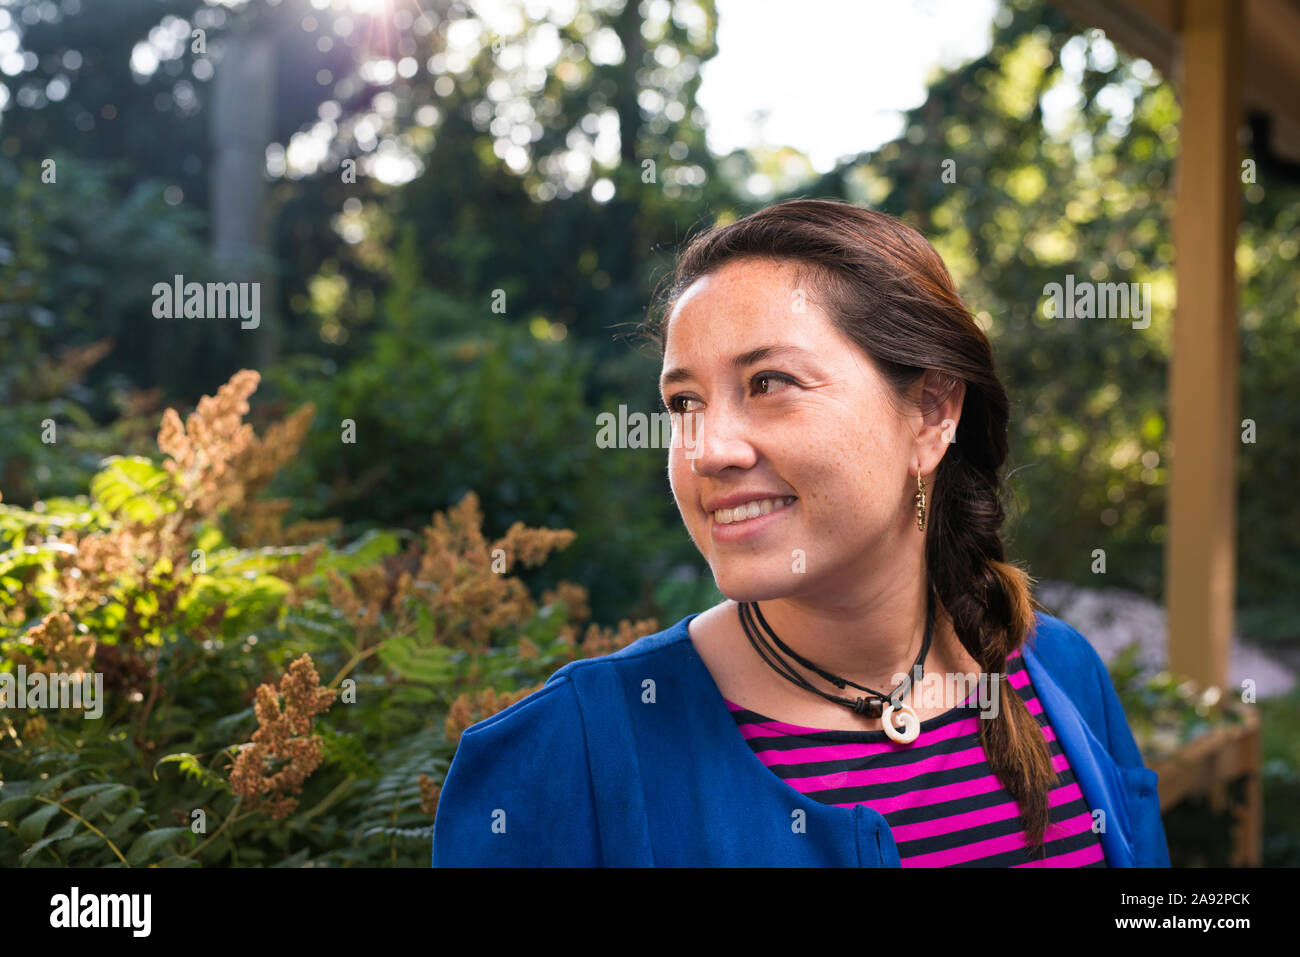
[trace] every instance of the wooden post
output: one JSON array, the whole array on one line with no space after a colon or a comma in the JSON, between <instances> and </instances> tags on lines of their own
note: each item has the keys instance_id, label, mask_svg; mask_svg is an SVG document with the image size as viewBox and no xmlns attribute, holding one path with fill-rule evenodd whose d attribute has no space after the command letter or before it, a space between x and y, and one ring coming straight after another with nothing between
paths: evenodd
<instances>
[{"instance_id":1,"label":"wooden post","mask_svg":"<svg viewBox=\"0 0 1300 957\"><path fill-rule=\"evenodd\" d=\"M1239 749L1242 762L1250 769L1246 777L1243 803L1234 830L1232 867L1262 867L1263 830L1262 761L1262 744L1257 710Z\"/></svg>"},{"instance_id":2,"label":"wooden post","mask_svg":"<svg viewBox=\"0 0 1300 957\"><path fill-rule=\"evenodd\" d=\"M211 250L223 281L256 281L260 283L260 326L244 330L238 322L227 326L231 336L255 335L252 348L235 349L236 355L249 357L262 369L278 357L280 333L275 320L276 300L272 276L254 262L254 257L269 251L265 150L272 136L276 67L276 45L271 37L236 34L228 37L214 82L210 124L213 156L210 185Z\"/></svg>"},{"instance_id":3,"label":"wooden post","mask_svg":"<svg viewBox=\"0 0 1300 957\"><path fill-rule=\"evenodd\" d=\"M1236 566L1236 458L1240 434L1238 374L1238 305L1235 257L1241 186L1238 137L1241 115L1243 5L1212 0L1184 0L1181 9L1179 70L1182 116L1173 232L1177 290L1170 378L1173 459L1169 492L1166 555L1170 670L1235 696L1237 689L1227 687L1234 614Z\"/></svg>"}]
</instances>

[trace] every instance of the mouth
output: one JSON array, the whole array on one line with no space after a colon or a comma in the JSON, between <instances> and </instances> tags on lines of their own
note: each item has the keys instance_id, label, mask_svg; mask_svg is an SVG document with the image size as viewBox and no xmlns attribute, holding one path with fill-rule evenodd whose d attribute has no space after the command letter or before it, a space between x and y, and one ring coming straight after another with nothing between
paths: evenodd
<instances>
[{"instance_id":1,"label":"mouth","mask_svg":"<svg viewBox=\"0 0 1300 957\"><path fill-rule=\"evenodd\" d=\"M775 526L784 522L798 503L798 497L786 497L778 499L769 499L748 503L735 509L724 509L710 513L710 535L716 543L733 543L755 539L767 533ZM749 513L755 505L759 511L752 518Z\"/></svg>"},{"instance_id":2,"label":"mouth","mask_svg":"<svg viewBox=\"0 0 1300 957\"><path fill-rule=\"evenodd\" d=\"M755 520L767 514L787 508L798 499L794 496L755 500L733 508L719 509L709 513L717 525L733 525Z\"/></svg>"}]
</instances>

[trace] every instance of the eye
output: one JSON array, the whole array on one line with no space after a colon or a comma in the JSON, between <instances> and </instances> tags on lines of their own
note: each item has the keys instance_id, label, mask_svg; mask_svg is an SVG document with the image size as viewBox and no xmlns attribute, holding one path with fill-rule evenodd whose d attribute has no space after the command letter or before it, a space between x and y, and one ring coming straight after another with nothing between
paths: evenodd
<instances>
[{"instance_id":1,"label":"eye","mask_svg":"<svg viewBox=\"0 0 1300 957\"><path fill-rule=\"evenodd\" d=\"M791 385L795 384L794 380L789 376L780 373L770 372L756 374L751 380L751 384L757 383L763 381L778 381ZM769 390L760 393L765 395L773 393Z\"/></svg>"},{"instance_id":2,"label":"eye","mask_svg":"<svg viewBox=\"0 0 1300 957\"><path fill-rule=\"evenodd\" d=\"M669 397L666 401L661 399L661 406L671 414L683 414L689 410L681 407L680 402L695 401L693 397L687 395L680 394ZM793 378L785 374L772 372L757 373L750 381L752 388L757 383L765 381L775 381L793 385L797 384ZM773 394L770 388L766 390L757 390L757 394L764 395L769 395Z\"/></svg>"}]
</instances>

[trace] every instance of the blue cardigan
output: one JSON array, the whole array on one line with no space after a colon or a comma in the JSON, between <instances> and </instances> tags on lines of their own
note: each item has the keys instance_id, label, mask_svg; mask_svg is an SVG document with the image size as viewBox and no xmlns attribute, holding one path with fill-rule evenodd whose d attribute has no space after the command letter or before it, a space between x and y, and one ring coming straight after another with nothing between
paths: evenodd
<instances>
[{"instance_id":1,"label":"blue cardigan","mask_svg":"<svg viewBox=\"0 0 1300 957\"><path fill-rule=\"evenodd\" d=\"M690 640L687 625L699 612L609 655L570 662L556 671L541 689L464 731L444 782L436 814L432 866L898 867L901 859L886 819L868 806L829 806L800 793L765 766L741 735L719 689ZM1036 626L1021 651L1033 686L1091 809L1109 867L1169 867L1154 771L1145 768L1104 663L1082 635L1057 618L1036 611Z\"/></svg>"}]
</instances>

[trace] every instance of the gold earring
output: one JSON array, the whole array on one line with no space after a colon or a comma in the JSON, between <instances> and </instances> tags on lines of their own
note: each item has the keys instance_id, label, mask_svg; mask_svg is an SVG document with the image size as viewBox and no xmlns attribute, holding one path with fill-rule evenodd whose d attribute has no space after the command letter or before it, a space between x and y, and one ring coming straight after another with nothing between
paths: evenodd
<instances>
[{"instance_id":1,"label":"gold earring","mask_svg":"<svg viewBox=\"0 0 1300 957\"><path fill-rule=\"evenodd\" d=\"M926 520L926 505L925 486L922 477L918 471L918 489L915 499L917 507L917 513L918 531L924 532Z\"/></svg>"}]
</instances>

